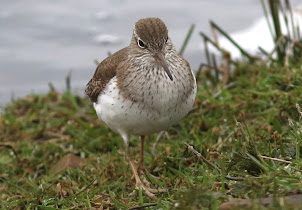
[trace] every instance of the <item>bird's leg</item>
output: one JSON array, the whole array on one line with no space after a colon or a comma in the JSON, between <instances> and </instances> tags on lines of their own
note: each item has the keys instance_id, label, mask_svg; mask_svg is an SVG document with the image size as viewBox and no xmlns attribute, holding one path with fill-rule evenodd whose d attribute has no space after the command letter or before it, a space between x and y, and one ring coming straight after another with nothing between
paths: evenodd
<instances>
[{"instance_id":1,"label":"bird's leg","mask_svg":"<svg viewBox=\"0 0 302 210\"><path fill-rule=\"evenodd\" d=\"M144 144L145 136L140 136L141 141L140 158L140 159L138 167L138 173L141 175L143 183L147 185L148 186L149 186L152 184L146 179L145 174L149 174L149 173L146 169L144 165Z\"/></svg>"},{"instance_id":2,"label":"bird's leg","mask_svg":"<svg viewBox=\"0 0 302 210\"><path fill-rule=\"evenodd\" d=\"M141 136L140 139L141 139L141 143L140 158L139 167L142 168L144 168L144 144L145 136Z\"/></svg>"},{"instance_id":3,"label":"bird's leg","mask_svg":"<svg viewBox=\"0 0 302 210\"><path fill-rule=\"evenodd\" d=\"M141 175L143 183L144 183L148 186L152 185L151 184L146 178L145 176L146 174L153 177L153 178L157 178L158 180L158 177L157 177L152 174L145 168L144 163L144 144L145 136L141 136L140 139L141 137L141 145L140 156L140 160L138 168L138 173ZM164 133L163 131L161 135Z\"/></svg>"},{"instance_id":4,"label":"bird's leg","mask_svg":"<svg viewBox=\"0 0 302 210\"><path fill-rule=\"evenodd\" d=\"M125 161L129 164L133 174L133 176L135 180L135 188L143 190L146 194L148 196L153 199L155 198L155 197L154 193L165 192L167 191L164 189L158 189L158 190L147 187L144 183L146 181L148 182L144 176L144 174L143 170L139 170L138 169L135 165L134 161L133 161L129 152L128 145L128 136L124 135L122 135L123 139L124 139L126 151L125 152ZM142 136L141 140L141 147L142 151L140 153L141 157L140 162L142 162L143 164L144 158L144 151L143 153L144 145L144 136ZM142 180L139 176L138 171L141 173L142 173L143 178L143 182Z\"/></svg>"},{"instance_id":5,"label":"bird's leg","mask_svg":"<svg viewBox=\"0 0 302 210\"><path fill-rule=\"evenodd\" d=\"M126 135L122 135L123 140L124 140L126 152L125 150L125 161L130 165L131 171L132 169L134 180L135 178L136 186L135 184L136 189L142 189L146 194L148 196L153 199L155 198L155 197L154 193L165 192L167 191L163 189L157 189L159 190L148 188L150 187L145 186L143 182L139 176L137 167L135 165L134 161L133 161L129 152L128 145L128 136ZM143 153L141 150L141 161L143 161ZM143 138L141 147L142 147L143 150L144 136ZM145 180L145 179L146 178L142 179Z\"/></svg>"},{"instance_id":6,"label":"bird's leg","mask_svg":"<svg viewBox=\"0 0 302 210\"><path fill-rule=\"evenodd\" d=\"M156 146L159 141L166 131L164 130L160 132L157 137L156 140L153 145L152 150L152 155L155 156L155 152Z\"/></svg>"},{"instance_id":7,"label":"bird's leg","mask_svg":"<svg viewBox=\"0 0 302 210\"><path fill-rule=\"evenodd\" d=\"M137 169L134 164L130 159L129 161L128 161L134 177L136 182L136 186L135 184L136 189L140 189L144 191L147 195L148 196L153 199L155 198L154 192L155 193L159 192L157 191L159 190L155 190L148 187L144 185L144 184L140 178L138 174Z\"/></svg>"},{"instance_id":8,"label":"bird's leg","mask_svg":"<svg viewBox=\"0 0 302 210\"><path fill-rule=\"evenodd\" d=\"M140 177L139 177L137 169L134 164L131 160L128 160L129 164L136 182L136 189L142 189L146 194L148 196L153 199L155 198L155 193L166 192L166 190L164 189L154 189L150 188L145 185L144 184ZM142 180L145 180L145 178L143 177L144 179Z\"/></svg>"},{"instance_id":9,"label":"bird's leg","mask_svg":"<svg viewBox=\"0 0 302 210\"><path fill-rule=\"evenodd\" d=\"M124 141L125 146L125 150L124 157L126 162L131 159L130 156L129 150L129 146L128 135L124 134L120 134Z\"/></svg>"}]
</instances>

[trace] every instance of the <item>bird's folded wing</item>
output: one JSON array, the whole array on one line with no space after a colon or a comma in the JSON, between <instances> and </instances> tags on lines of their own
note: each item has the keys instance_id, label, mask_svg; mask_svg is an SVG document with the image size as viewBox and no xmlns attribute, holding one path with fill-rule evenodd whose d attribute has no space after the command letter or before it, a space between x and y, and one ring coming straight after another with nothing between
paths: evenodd
<instances>
[{"instance_id":1,"label":"bird's folded wing","mask_svg":"<svg viewBox=\"0 0 302 210\"><path fill-rule=\"evenodd\" d=\"M94 75L91 80L90 80L86 86L86 90L85 91L87 95L91 100L92 102L96 102L98 98L98 97L102 92L106 86L109 81L115 76L116 76L116 70L120 63L126 59L127 57L127 48L124 48L110 56L101 62L96 69Z\"/></svg>"}]
</instances>

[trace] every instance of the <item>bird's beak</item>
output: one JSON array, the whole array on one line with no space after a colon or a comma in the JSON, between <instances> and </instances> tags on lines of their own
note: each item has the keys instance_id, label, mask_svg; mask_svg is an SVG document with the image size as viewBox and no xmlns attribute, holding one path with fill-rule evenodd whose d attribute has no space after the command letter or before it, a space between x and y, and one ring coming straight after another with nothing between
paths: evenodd
<instances>
[{"instance_id":1,"label":"bird's beak","mask_svg":"<svg viewBox=\"0 0 302 210\"><path fill-rule=\"evenodd\" d=\"M155 59L164 69L164 70L167 74L171 81L173 81L173 78L166 62L165 57L163 52L160 51L155 54Z\"/></svg>"}]
</instances>

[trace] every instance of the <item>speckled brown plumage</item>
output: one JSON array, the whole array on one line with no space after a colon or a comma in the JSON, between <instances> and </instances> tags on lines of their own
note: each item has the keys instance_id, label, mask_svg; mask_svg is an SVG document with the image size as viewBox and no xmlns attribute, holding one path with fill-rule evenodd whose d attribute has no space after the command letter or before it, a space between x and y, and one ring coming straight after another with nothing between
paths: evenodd
<instances>
[{"instance_id":1,"label":"speckled brown plumage","mask_svg":"<svg viewBox=\"0 0 302 210\"><path fill-rule=\"evenodd\" d=\"M195 79L189 64L176 50L168 36L168 30L164 23L158 18L146 18L138 21L135 25L131 42L129 46L113 54L99 64L92 79L87 83L86 93L90 98L94 105L100 118L107 122L106 118L109 117L108 124L114 122L121 125L119 127L111 126L111 128L117 132L131 133L135 135L141 135L159 131L158 129L168 127L186 114L191 108L196 91L196 84ZM146 118L144 122L147 125L139 127L133 126L129 131L129 121L137 121L137 117ZM125 120L125 126L123 120L118 120L119 116L114 115L121 115L128 116L129 120ZM151 124L157 121L163 124L148 126L148 122ZM144 41L144 46L140 46L139 40Z\"/></svg>"},{"instance_id":2,"label":"speckled brown plumage","mask_svg":"<svg viewBox=\"0 0 302 210\"><path fill-rule=\"evenodd\" d=\"M93 104L99 119L103 120L112 130L120 134L124 141L126 148L126 159L128 159L136 181L136 188L144 190L148 196L154 197L153 193L161 191L151 189L143 184L138 174L137 168L129 158L128 149L128 142L130 135L137 135L141 136L150 135L167 129L181 120L191 110L195 100L197 88L195 78L188 62L176 50L168 36L168 30L164 23L158 18L146 18L138 21L135 25L131 42L129 46L121 50L109 57L99 64L93 77L87 85L86 93L94 103ZM142 147L141 151L143 151L144 139L142 136ZM143 163L143 152L141 152L141 163Z\"/></svg>"},{"instance_id":3,"label":"speckled brown plumage","mask_svg":"<svg viewBox=\"0 0 302 210\"><path fill-rule=\"evenodd\" d=\"M143 18L145 19L140 19L135 25L135 27L136 35L144 42L150 47L157 48L161 48L165 41L168 37L168 30L165 24L161 19L157 18Z\"/></svg>"},{"instance_id":4,"label":"speckled brown plumage","mask_svg":"<svg viewBox=\"0 0 302 210\"><path fill-rule=\"evenodd\" d=\"M116 71L119 64L124 61L127 57L128 47L127 47L110 56L101 62L96 69L96 70L93 77L92 78L88 83L85 91L87 95L91 100L92 102L96 102L99 95L101 94L105 87L108 82L115 76L116 76Z\"/></svg>"},{"instance_id":5,"label":"speckled brown plumage","mask_svg":"<svg viewBox=\"0 0 302 210\"><path fill-rule=\"evenodd\" d=\"M120 64L127 59L130 51L133 57L141 53L134 48L133 50L131 46L133 45L136 47L138 41L134 40L135 36L139 37L150 49L161 49L166 41L168 37L168 31L166 26L163 21L158 18L145 18L140 20L135 24L134 31L134 36L130 45L127 47L115 53L104 60L99 64L92 79L87 83L85 92L92 102L96 102L98 97L102 92L109 81L117 74L117 70ZM126 66L119 68L119 75L125 74L124 70L127 70ZM124 63L126 65L128 64Z\"/></svg>"}]
</instances>

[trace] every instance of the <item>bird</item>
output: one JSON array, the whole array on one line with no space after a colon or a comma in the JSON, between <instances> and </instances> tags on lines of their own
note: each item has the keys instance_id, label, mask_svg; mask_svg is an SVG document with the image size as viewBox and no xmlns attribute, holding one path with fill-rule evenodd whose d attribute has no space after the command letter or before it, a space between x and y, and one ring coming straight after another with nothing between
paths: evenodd
<instances>
[{"instance_id":1,"label":"bird","mask_svg":"<svg viewBox=\"0 0 302 210\"><path fill-rule=\"evenodd\" d=\"M135 24L130 45L109 56L98 65L93 76L86 86L85 92L92 102L98 118L104 122L112 130L121 136L125 145L125 160L129 164L134 176L136 182L135 187L143 190L149 197L154 197L156 193L164 191L150 188L144 184L138 173L138 168L130 156L129 147L129 136L140 136L141 142L141 146L139 166L143 166L144 158L144 146L145 136L151 135L155 133L163 132L173 125L177 123L191 111L195 100L197 89L196 80L188 62L182 55L178 53L169 36L167 27L163 21L159 18L153 17L139 19Z\"/></svg>"}]
</instances>

